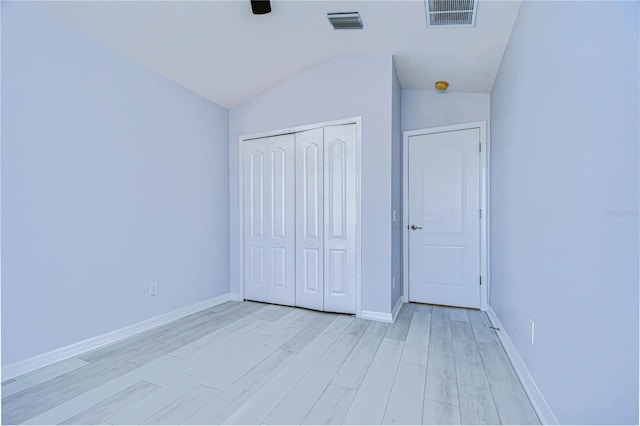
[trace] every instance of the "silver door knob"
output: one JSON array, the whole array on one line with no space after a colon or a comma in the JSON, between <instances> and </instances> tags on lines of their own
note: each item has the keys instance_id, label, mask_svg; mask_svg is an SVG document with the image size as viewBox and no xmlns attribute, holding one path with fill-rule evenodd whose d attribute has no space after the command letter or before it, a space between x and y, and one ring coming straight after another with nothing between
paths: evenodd
<instances>
[{"instance_id":1,"label":"silver door knob","mask_svg":"<svg viewBox=\"0 0 640 426\"><path fill-rule=\"evenodd\" d=\"M415 230L422 229L422 227L414 225L411 225L411 230Z\"/></svg>"}]
</instances>

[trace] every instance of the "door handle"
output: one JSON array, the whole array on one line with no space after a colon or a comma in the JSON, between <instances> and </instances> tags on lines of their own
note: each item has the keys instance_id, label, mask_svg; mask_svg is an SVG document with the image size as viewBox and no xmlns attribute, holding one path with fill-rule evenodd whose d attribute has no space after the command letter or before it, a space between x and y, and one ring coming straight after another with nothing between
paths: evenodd
<instances>
[{"instance_id":1,"label":"door handle","mask_svg":"<svg viewBox=\"0 0 640 426\"><path fill-rule=\"evenodd\" d=\"M414 225L411 225L410 228L411 230L415 230L422 229L422 227Z\"/></svg>"}]
</instances>

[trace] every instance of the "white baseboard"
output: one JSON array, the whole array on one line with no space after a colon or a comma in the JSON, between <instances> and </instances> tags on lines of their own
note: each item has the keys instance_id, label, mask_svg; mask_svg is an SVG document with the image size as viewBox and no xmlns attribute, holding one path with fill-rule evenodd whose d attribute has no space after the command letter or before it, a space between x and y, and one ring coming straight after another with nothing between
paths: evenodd
<instances>
[{"instance_id":1,"label":"white baseboard","mask_svg":"<svg viewBox=\"0 0 640 426\"><path fill-rule=\"evenodd\" d=\"M228 301L232 300L232 294L228 293L220 296L202 301L125 327L44 353L2 367L2 381L8 380L65 359L76 356L105 345L119 341L150 329L176 320L180 318Z\"/></svg>"},{"instance_id":2,"label":"white baseboard","mask_svg":"<svg viewBox=\"0 0 640 426\"><path fill-rule=\"evenodd\" d=\"M229 293L231 302L232 301L242 301L245 300L241 297L239 293Z\"/></svg>"},{"instance_id":3,"label":"white baseboard","mask_svg":"<svg viewBox=\"0 0 640 426\"><path fill-rule=\"evenodd\" d=\"M361 310L361 318L369 320L391 323L393 322L392 313L386 313L375 311Z\"/></svg>"},{"instance_id":4,"label":"white baseboard","mask_svg":"<svg viewBox=\"0 0 640 426\"><path fill-rule=\"evenodd\" d=\"M396 319L399 312L402 306L403 302L402 298L399 298L396 303L392 311L393 312L388 313L375 311L362 310L361 314L361 318L364 319L378 321L382 322L393 323Z\"/></svg>"},{"instance_id":5,"label":"white baseboard","mask_svg":"<svg viewBox=\"0 0 640 426\"><path fill-rule=\"evenodd\" d=\"M493 326L500 329L497 334L523 386L542 424L557 425L559 423L534 380L530 374L525 364L515 346L505 330L494 310L489 306L486 312Z\"/></svg>"},{"instance_id":6,"label":"white baseboard","mask_svg":"<svg viewBox=\"0 0 640 426\"><path fill-rule=\"evenodd\" d=\"M392 322L395 322L402 306L403 304L404 303L402 298L400 296L396 302L396 303L392 311Z\"/></svg>"}]
</instances>

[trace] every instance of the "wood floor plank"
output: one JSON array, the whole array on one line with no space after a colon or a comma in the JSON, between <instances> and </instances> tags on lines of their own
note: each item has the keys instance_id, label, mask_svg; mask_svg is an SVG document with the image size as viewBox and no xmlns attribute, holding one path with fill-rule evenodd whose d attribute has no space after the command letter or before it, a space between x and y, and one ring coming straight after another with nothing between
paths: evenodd
<instances>
[{"instance_id":1,"label":"wood floor plank","mask_svg":"<svg viewBox=\"0 0 640 426\"><path fill-rule=\"evenodd\" d=\"M188 316L170 323L3 383L2 423L51 424L67 423L126 424L224 423L229 424L291 423L319 424L356 423L433 423L444 424L500 422L514 424L540 424L536 414L495 332L487 327L488 319L482 311L410 303L403 307L395 325L359 319L349 316L253 302L229 302Z\"/></svg>"},{"instance_id":2,"label":"wood floor plank","mask_svg":"<svg viewBox=\"0 0 640 426\"><path fill-rule=\"evenodd\" d=\"M171 386L163 387L159 390L147 398L122 410L111 417L107 418L107 422L114 425L142 424L147 419L163 410L166 407L170 406L183 397L191 390L198 386L196 380L177 383ZM217 390L216 396L223 391Z\"/></svg>"},{"instance_id":3,"label":"wood floor plank","mask_svg":"<svg viewBox=\"0 0 640 426\"><path fill-rule=\"evenodd\" d=\"M141 424L147 419L157 414L165 408L174 404L199 385L200 377L188 376L179 380L175 380L162 388L147 398L123 410L106 420L112 424ZM223 391L217 390L216 395Z\"/></svg>"},{"instance_id":4,"label":"wood floor plank","mask_svg":"<svg viewBox=\"0 0 640 426\"><path fill-rule=\"evenodd\" d=\"M341 424L356 394L356 390L342 387L333 384L329 384L304 420L302 424L321 424L326 425L337 424Z\"/></svg>"},{"instance_id":5,"label":"wood floor plank","mask_svg":"<svg viewBox=\"0 0 640 426\"><path fill-rule=\"evenodd\" d=\"M186 359L173 358L175 363L164 370L156 369L145 374L145 379L163 386L163 388L147 399L123 411L109 421L115 424L138 424L179 398L212 375L224 368L229 363L255 348L266 340L268 336L255 333L250 333L235 339L233 335L216 342L209 347L201 350ZM147 364L141 368L148 368Z\"/></svg>"},{"instance_id":6,"label":"wood floor plank","mask_svg":"<svg viewBox=\"0 0 640 426\"><path fill-rule=\"evenodd\" d=\"M484 343L480 342L478 345L484 364L488 379L499 416L504 424L541 424L532 405L525 392L502 347L497 343Z\"/></svg>"},{"instance_id":7,"label":"wood floor plank","mask_svg":"<svg viewBox=\"0 0 640 426\"><path fill-rule=\"evenodd\" d=\"M160 341L167 341L173 338L181 336L208 324L216 324L229 318L235 318L243 314L237 310L239 309L230 309L223 312L217 312L210 310L183 321L178 321L171 324L163 330L161 329L149 334L154 339Z\"/></svg>"},{"instance_id":8,"label":"wood floor plank","mask_svg":"<svg viewBox=\"0 0 640 426\"><path fill-rule=\"evenodd\" d=\"M306 371L318 360L319 360L331 345L344 331L352 322L354 318L350 316L342 315L337 315L333 321L312 340L293 358L289 364L289 368L298 369Z\"/></svg>"},{"instance_id":9,"label":"wood floor plank","mask_svg":"<svg viewBox=\"0 0 640 426\"><path fill-rule=\"evenodd\" d=\"M403 341L406 339L409 328L411 321L415 308L415 304L403 304L397 318L394 323L389 326L387 333L384 338L394 339Z\"/></svg>"},{"instance_id":10,"label":"wood floor plank","mask_svg":"<svg viewBox=\"0 0 640 426\"><path fill-rule=\"evenodd\" d=\"M331 315L320 315L317 320L307 325L304 330L303 330L281 347L283 350L287 350L293 352L299 352L323 330L337 318Z\"/></svg>"},{"instance_id":11,"label":"wood floor plank","mask_svg":"<svg viewBox=\"0 0 640 426\"><path fill-rule=\"evenodd\" d=\"M164 333L173 331L177 328L188 326L205 318L220 316L221 311L216 308L222 309L222 306L228 306L225 304L212 307L188 315L155 328L144 333L145 336L152 338L161 337ZM236 303L236 305L227 305L230 306L235 306L236 308L241 305L237 302L226 302L229 303Z\"/></svg>"},{"instance_id":12,"label":"wood floor plank","mask_svg":"<svg viewBox=\"0 0 640 426\"><path fill-rule=\"evenodd\" d=\"M220 390L202 385L198 385L190 391L174 401L167 405L159 411L145 420L142 424L152 424L165 425L180 424L186 419L212 400L222 392Z\"/></svg>"},{"instance_id":13,"label":"wood floor plank","mask_svg":"<svg viewBox=\"0 0 640 426\"><path fill-rule=\"evenodd\" d=\"M303 330L307 324L299 321L295 321L284 326L280 333L276 334L257 347L229 363L222 369L201 383L218 389L225 390L257 365L267 358L276 350Z\"/></svg>"},{"instance_id":14,"label":"wood floor plank","mask_svg":"<svg viewBox=\"0 0 640 426\"><path fill-rule=\"evenodd\" d=\"M256 424L262 424L266 418L290 392L306 372L298 369L292 369L287 366L285 366L270 380L246 401L223 422L223 424L239 424L243 425Z\"/></svg>"},{"instance_id":15,"label":"wood floor plank","mask_svg":"<svg viewBox=\"0 0 640 426\"><path fill-rule=\"evenodd\" d=\"M498 339L495 330L488 327L489 323L488 319L485 313L481 311L473 310L469 310L468 314L474 335L477 342L492 343L498 343Z\"/></svg>"},{"instance_id":16,"label":"wood floor plank","mask_svg":"<svg viewBox=\"0 0 640 426\"><path fill-rule=\"evenodd\" d=\"M424 304L420 303L414 303L415 307L415 312L427 313L428 314L432 313L432 311L433 305Z\"/></svg>"},{"instance_id":17,"label":"wood floor plank","mask_svg":"<svg viewBox=\"0 0 640 426\"><path fill-rule=\"evenodd\" d=\"M173 367L167 371L152 371L147 375L146 380L164 386L173 384L177 381L194 378L204 381L211 376L222 370L230 363L264 343L269 337L255 332L252 332L239 336L232 335L218 341L186 358L182 359L175 358L177 361Z\"/></svg>"},{"instance_id":18,"label":"wood floor plank","mask_svg":"<svg viewBox=\"0 0 640 426\"><path fill-rule=\"evenodd\" d=\"M489 386L480 354L469 322L455 321L451 321L451 327L453 346L456 368L456 376L459 383L481 388L489 388Z\"/></svg>"},{"instance_id":19,"label":"wood floor plank","mask_svg":"<svg viewBox=\"0 0 640 426\"><path fill-rule=\"evenodd\" d=\"M372 321L359 318L355 318L351 324L344 332L344 334L350 334L358 336L362 336L370 325Z\"/></svg>"},{"instance_id":20,"label":"wood floor plank","mask_svg":"<svg viewBox=\"0 0 640 426\"><path fill-rule=\"evenodd\" d=\"M210 310L216 312L223 312L230 309L234 308L238 308L242 305L246 303L247 302L235 301L228 301L221 304L211 307Z\"/></svg>"},{"instance_id":21,"label":"wood floor plank","mask_svg":"<svg viewBox=\"0 0 640 426\"><path fill-rule=\"evenodd\" d=\"M266 309L261 306L252 306L242 310L238 309L230 313L224 312L195 323L188 326L177 328L166 334L160 338L154 338L157 340L174 343L178 341L186 344L194 341L220 329L248 315L257 314Z\"/></svg>"},{"instance_id":22,"label":"wood floor plank","mask_svg":"<svg viewBox=\"0 0 640 426\"><path fill-rule=\"evenodd\" d=\"M478 346L479 352L482 358L484 367L486 372L489 383L508 382L519 383L518 377L501 345L498 343L486 343L478 342Z\"/></svg>"},{"instance_id":23,"label":"wood floor plank","mask_svg":"<svg viewBox=\"0 0 640 426\"><path fill-rule=\"evenodd\" d=\"M428 351L426 380L425 393L425 398L432 400L455 405L459 404L458 398L456 372L451 334L451 330L448 326L446 327L437 326L432 322L431 326L430 339Z\"/></svg>"},{"instance_id":24,"label":"wood floor plank","mask_svg":"<svg viewBox=\"0 0 640 426\"><path fill-rule=\"evenodd\" d=\"M503 424L538 425L540 422L534 409L524 390L521 385L517 385L512 382L498 383L491 386L491 390L498 414Z\"/></svg>"},{"instance_id":25,"label":"wood floor plank","mask_svg":"<svg viewBox=\"0 0 640 426\"><path fill-rule=\"evenodd\" d=\"M334 375L361 337L342 333L326 351L313 367L296 384L288 394L275 408L264 421L267 424L301 424L320 397Z\"/></svg>"},{"instance_id":26,"label":"wood floor plank","mask_svg":"<svg viewBox=\"0 0 640 426\"><path fill-rule=\"evenodd\" d=\"M388 328L388 324L379 322L372 322L356 346L332 380L333 384L354 389L358 389L384 337Z\"/></svg>"},{"instance_id":27,"label":"wood floor plank","mask_svg":"<svg viewBox=\"0 0 640 426\"><path fill-rule=\"evenodd\" d=\"M282 350L276 350L265 360L223 392L202 408L185 420L183 424L220 424L235 411L276 373L278 369L282 368L294 353Z\"/></svg>"},{"instance_id":28,"label":"wood floor plank","mask_svg":"<svg viewBox=\"0 0 640 426\"><path fill-rule=\"evenodd\" d=\"M88 362L75 358L70 358L39 369L11 380L2 383L2 397L5 398L33 386L84 366L88 365Z\"/></svg>"},{"instance_id":29,"label":"wood floor plank","mask_svg":"<svg viewBox=\"0 0 640 426\"><path fill-rule=\"evenodd\" d=\"M93 388L139 367L139 365L127 362L114 364L106 364L94 363L81 367L38 384L2 399L2 424L15 424L22 423Z\"/></svg>"},{"instance_id":30,"label":"wood floor plank","mask_svg":"<svg viewBox=\"0 0 640 426\"><path fill-rule=\"evenodd\" d=\"M301 317L304 315L304 311L300 309L295 309L282 317L272 322L264 327L260 328L259 333L271 336L276 333L280 331L282 327L294 321L300 321ZM305 322L304 320L300 322Z\"/></svg>"},{"instance_id":31,"label":"wood floor plank","mask_svg":"<svg viewBox=\"0 0 640 426\"><path fill-rule=\"evenodd\" d=\"M422 423L428 425L461 425L460 410L458 406L430 400L424 400Z\"/></svg>"},{"instance_id":32,"label":"wood floor plank","mask_svg":"<svg viewBox=\"0 0 640 426\"><path fill-rule=\"evenodd\" d=\"M420 312L414 312L412 320L408 332L402 356L402 362L426 367L430 332L430 325L431 315Z\"/></svg>"},{"instance_id":33,"label":"wood floor plank","mask_svg":"<svg viewBox=\"0 0 640 426\"><path fill-rule=\"evenodd\" d=\"M315 310L306 309L302 309L300 310L304 312L303 313L299 319L301 321L310 323L314 322L323 316L327 316L327 313L320 312Z\"/></svg>"},{"instance_id":34,"label":"wood floor plank","mask_svg":"<svg viewBox=\"0 0 640 426\"><path fill-rule=\"evenodd\" d=\"M333 343L351 323L352 318L345 316L339 316L300 352L293 356L286 366L282 369L267 383L230 416L225 420L224 424L258 424L263 422L267 417L289 393L298 382L324 354Z\"/></svg>"},{"instance_id":35,"label":"wood floor plank","mask_svg":"<svg viewBox=\"0 0 640 426\"><path fill-rule=\"evenodd\" d=\"M425 386L426 368L422 366L400 362L387 404L383 419L383 424L421 424L423 410L424 390Z\"/></svg>"},{"instance_id":36,"label":"wood floor plank","mask_svg":"<svg viewBox=\"0 0 640 426\"><path fill-rule=\"evenodd\" d=\"M468 311L470 310L463 308L449 307L448 309L451 322L452 321L460 321L469 322Z\"/></svg>"},{"instance_id":37,"label":"wood floor plank","mask_svg":"<svg viewBox=\"0 0 640 426\"><path fill-rule=\"evenodd\" d=\"M438 306L434 305L432 309L431 324L434 326L442 327L446 328L450 327L450 316L448 308L443 306Z\"/></svg>"},{"instance_id":38,"label":"wood floor plank","mask_svg":"<svg viewBox=\"0 0 640 426\"><path fill-rule=\"evenodd\" d=\"M384 338L381 343L372 362L344 419L344 424L378 424L382 422L386 405L393 383L404 345L403 341Z\"/></svg>"},{"instance_id":39,"label":"wood floor plank","mask_svg":"<svg viewBox=\"0 0 640 426\"><path fill-rule=\"evenodd\" d=\"M461 422L464 424L472 424L476 425L487 424L501 424L495 405L491 391L487 389L482 389L462 384L458 386L460 402L460 410Z\"/></svg>"},{"instance_id":40,"label":"wood floor plank","mask_svg":"<svg viewBox=\"0 0 640 426\"><path fill-rule=\"evenodd\" d=\"M148 364L125 373L92 387L76 396L26 421L25 424L58 424L82 411L87 408L93 406L135 384L141 381L151 382L145 378L154 371L170 371L175 367L174 363L179 360L171 357L163 357ZM163 388L147 397L152 397L157 393L162 392ZM153 384L160 386L157 382Z\"/></svg>"},{"instance_id":41,"label":"wood floor plank","mask_svg":"<svg viewBox=\"0 0 640 426\"><path fill-rule=\"evenodd\" d=\"M161 388L159 386L143 381L139 382L108 398L65 420L62 424L73 424L78 425L87 424L98 424L104 421L122 409L139 401Z\"/></svg>"},{"instance_id":42,"label":"wood floor plank","mask_svg":"<svg viewBox=\"0 0 640 426\"><path fill-rule=\"evenodd\" d=\"M137 347L146 344L146 342L154 342L152 338L146 333L142 333L105 346L104 346L78 356L77 358L90 363L104 362L104 360L109 360L113 361L116 358L123 360L122 354L127 353L130 351L135 351Z\"/></svg>"},{"instance_id":43,"label":"wood floor plank","mask_svg":"<svg viewBox=\"0 0 640 426\"><path fill-rule=\"evenodd\" d=\"M237 338L259 329L261 334L264 327L271 326L275 323L257 319L250 315L232 323L225 327L181 347L169 353L169 355L179 358L187 358L199 351L205 349L211 345L221 340L232 336Z\"/></svg>"},{"instance_id":44,"label":"wood floor plank","mask_svg":"<svg viewBox=\"0 0 640 426\"><path fill-rule=\"evenodd\" d=\"M146 347L142 347L134 353L130 353L125 359L125 360L142 366L146 364L162 357L178 349L186 343L190 343L192 340L185 339L184 341L162 342L156 345L150 345Z\"/></svg>"},{"instance_id":45,"label":"wood floor plank","mask_svg":"<svg viewBox=\"0 0 640 426\"><path fill-rule=\"evenodd\" d=\"M255 316L259 319L270 321L275 321L281 318L294 310L292 308L281 306L276 306L275 309L269 309L265 308L255 313Z\"/></svg>"}]
</instances>

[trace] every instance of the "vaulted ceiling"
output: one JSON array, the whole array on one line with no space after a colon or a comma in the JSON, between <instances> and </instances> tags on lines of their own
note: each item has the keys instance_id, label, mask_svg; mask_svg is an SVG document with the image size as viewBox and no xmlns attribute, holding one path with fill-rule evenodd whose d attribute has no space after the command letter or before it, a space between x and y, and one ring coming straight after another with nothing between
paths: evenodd
<instances>
[{"instance_id":1,"label":"vaulted ceiling","mask_svg":"<svg viewBox=\"0 0 640 426\"><path fill-rule=\"evenodd\" d=\"M425 4L423 0L365 1L272 1L272 13L265 15L252 15L249 0L221 1L57 1L33 2L41 10L118 52L226 108L231 108L310 67L336 55L352 53L392 53L401 86L405 89L433 90L435 80L445 79L451 83L450 91L488 93L491 89L520 6L520 1L501 1L479 0L476 28L429 28L426 24ZM360 12L366 24L363 30L333 30L324 15L328 12L355 11Z\"/></svg>"}]
</instances>

